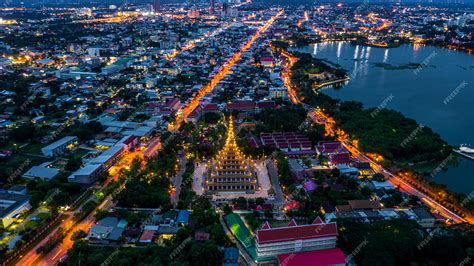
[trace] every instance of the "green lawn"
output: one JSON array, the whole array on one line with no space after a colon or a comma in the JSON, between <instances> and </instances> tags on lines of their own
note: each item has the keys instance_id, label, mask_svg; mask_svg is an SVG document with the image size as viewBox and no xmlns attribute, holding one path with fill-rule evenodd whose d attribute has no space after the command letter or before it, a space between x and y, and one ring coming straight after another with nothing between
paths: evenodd
<instances>
[{"instance_id":1,"label":"green lawn","mask_svg":"<svg viewBox=\"0 0 474 266\"><path fill-rule=\"evenodd\" d=\"M39 143L34 143L36 144L31 144L27 145L24 147L20 149L20 152L24 153L37 154L42 156L41 149L42 148L47 145Z\"/></svg>"},{"instance_id":2,"label":"green lawn","mask_svg":"<svg viewBox=\"0 0 474 266\"><path fill-rule=\"evenodd\" d=\"M51 218L51 214L49 213L40 213L36 216L42 220L47 220Z\"/></svg>"},{"instance_id":3,"label":"green lawn","mask_svg":"<svg viewBox=\"0 0 474 266\"><path fill-rule=\"evenodd\" d=\"M246 247L253 245L254 241L254 239L249 229L242 220L239 215L233 213L226 216L225 215L225 219L230 229L237 239Z\"/></svg>"}]
</instances>

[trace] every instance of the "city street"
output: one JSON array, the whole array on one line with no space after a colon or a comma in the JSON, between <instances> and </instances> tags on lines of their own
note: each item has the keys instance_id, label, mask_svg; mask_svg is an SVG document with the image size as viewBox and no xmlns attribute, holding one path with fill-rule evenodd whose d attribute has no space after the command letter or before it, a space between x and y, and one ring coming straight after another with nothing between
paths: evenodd
<instances>
[{"instance_id":1,"label":"city street","mask_svg":"<svg viewBox=\"0 0 474 266\"><path fill-rule=\"evenodd\" d=\"M285 203L285 199L282 191L281 188L278 176L278 171L275 165L273 160L267 160L266 162L265 160L266 167L267 165L268 172L272 186L275 192L275 200L272 202L276 205L281 206Z\"/></svg>"},{"instance_id":2,"label":"city street","mask_svg":"<svg viewBox=\"0 0 474 266\"><path fill-rule=\"evenodd\" d=\"M172 182L175 189L175 191L171 196L171 202L175 207L179 200L180 190L181 192L182 177L186 169L187 159L183 156L182 155L179 159L180 164L179 165L179 171L175 177L173 178Z\"/></svg>"},{"instance_id":3,"label":"city street","mask_svg":"<svg viewBox=\"0 0 474 266\"><path fill-rule=\"evenodd\" d=\"M49 235L45 237L27 253L21 257L16 264L19 265L53 265L66 255L68 250L72 247L73 242L70 238L75 231L80 230L87 232L94 223L94 216L95 210L83 220L76 223L74 223L74 214L79 213L83 205L91 199L95 199L95 195L91 195L88 199L84 200L82 205L80 206L74 211L66 213L67 217L66 219L62 220L55 230L52 231ZM105 188L112 180L117 181L120 174L120 170L128 167L134 158L142 153L143 154L147 149L143 151L135 151L128 154L116 165L110 169L110 176L100 188ZM36 252L37 249L47 243L51 236L58 232L59 228L70 230L62 242L50 252L44 255ZM101 203L97 209L109 208L112 203L110 195ZM160 145L153 145L154 149Z\"/></svg>"}]
</instances>

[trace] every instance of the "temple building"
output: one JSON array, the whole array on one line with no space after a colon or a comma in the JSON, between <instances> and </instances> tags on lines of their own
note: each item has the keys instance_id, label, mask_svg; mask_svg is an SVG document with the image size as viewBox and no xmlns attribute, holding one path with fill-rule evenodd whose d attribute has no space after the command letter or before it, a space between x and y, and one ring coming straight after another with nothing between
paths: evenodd
<instances>
[{"instance_id":1,"label":"temple building","mask_svg":"<svg viewBox=\"0 0 474 266\"><path fill-rule=\"evenodd\" d=\"M236 192L253 193L260 188L259 187L254 162L250 159L245 157L237 145L235 140L232 116L230 116L227 134L227 138L224 146L212 160L210 161L207 173L205 185L205 190L211 192Z\"/></svg>"}]
</instances>

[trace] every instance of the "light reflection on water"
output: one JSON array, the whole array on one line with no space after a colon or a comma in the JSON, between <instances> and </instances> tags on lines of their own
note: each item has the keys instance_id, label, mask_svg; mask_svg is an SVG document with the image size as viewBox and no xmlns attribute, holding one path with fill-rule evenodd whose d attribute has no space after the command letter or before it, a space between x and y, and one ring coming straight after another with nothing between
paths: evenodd
<instances>
[{"instance_id":1,"label":"light reflection on water","mask_svg":"<svg viewBox=\"0 0 474 266\"><path fill-rule=\"evenodd\" d=\"M313 53L313 56L331 61L344 67L351 76L351 80L343 88L333 89L324 89L324 93L338 99L362 101L366 107L378 107L388 95L393 94L394 98L386 107L397 110L425 125L429 126L452 145L457 146L464 143L468 143L474 146L474 113L472 107L474 100L474 55L449 50L441 48L419 45L403 45L397 48L377 48L353 45L348 42L330 42L302 48L298 51ZM474 190L474 162L462 158L457 166L450 166L448 170L437 174L434 179L439 182L445 183L452 189L459 192L469 193ZM426 64L427 67L417 69L409 68L394 70L386 69L376 66L375 63L385 63L397 67L412 63ZM442 102L463 82L469 84L462 88L448 104Z\"/></svg>"}]
</instances>

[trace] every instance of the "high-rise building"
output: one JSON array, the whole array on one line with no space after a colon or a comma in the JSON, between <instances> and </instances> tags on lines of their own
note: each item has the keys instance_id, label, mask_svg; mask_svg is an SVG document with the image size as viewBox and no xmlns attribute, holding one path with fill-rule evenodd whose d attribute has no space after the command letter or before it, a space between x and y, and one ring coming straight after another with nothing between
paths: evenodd
<instances>
[{"instance_id":1,"label":"high-rise building","mask_svg":"<svg viewBox=\"0 0 474 266\"><path fill-rule=\"evenodd\" d=\"M154 0L153 4L153 8L154 12L158 12L159 11L161 6L160 5L160 0Z\"/></svg>"},{"instance_id":2,"label":"high-rise building","mask_svg":"<svg viewBox=\"0 0 474 266\"><path fill-rule=\"evenodd\" d=\"M229 4L224 2L223 4L222 2L222 17L228 17L230 13L230 6Z\"/></svg>"},{"instance_id":3,"label":"high-rise building","mask_svg":"<svg viewBox=\"0 0 474 266\"><path fill-rule=\"evenodd\" d=\"M215 1L211 0L210 1L209 13L212 14L214 13L214 2Z\"/></svg>"},{"instance_id":4,"label":"high-rise building","mask_svg":"<svg viewBox=\"0 0 474 266\"><path fill-rule=\"evenodd\" d=\"M221 16L224 17L237 17L238 15L238 10L237 8L232 6L231 4L227 3L223 2L225 3L222 3L222 11Z\"/></svg>"},{"instance_id":5,"label":"high-rise building","mask_svg":"<svg viewBox=\"0 0 474 266\"><path fill-rule=\"evenodd\" d=\"M255 169L255 165L253 161L245 157L236 144L234 133L232 116L230 116L225 145L211 161L209 165L205 185L205 190L212 192L255 192L258 188L258 183Z\"/></svg>"}]
</instances>

